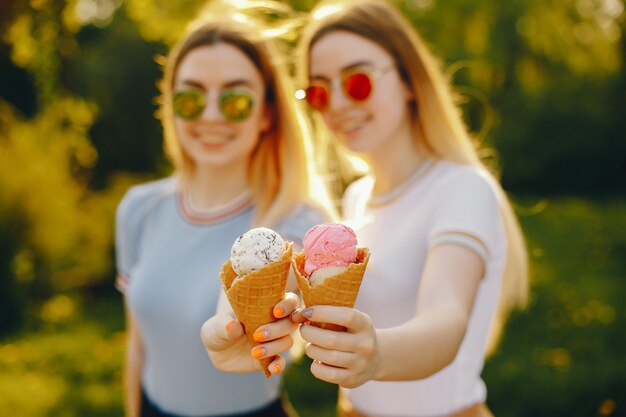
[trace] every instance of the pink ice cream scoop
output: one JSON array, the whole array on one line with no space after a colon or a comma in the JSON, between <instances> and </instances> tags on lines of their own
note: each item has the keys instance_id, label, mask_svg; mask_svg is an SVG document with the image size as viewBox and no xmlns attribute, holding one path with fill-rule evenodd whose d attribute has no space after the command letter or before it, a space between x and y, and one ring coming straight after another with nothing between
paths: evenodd
<instances>
[{"instance_id":1,"label":"pink ice cream scoop","mask_svg":"<svg viewBox=\"0 0 626 417\"><path fill-rule=\"evenodd\" d=\"M353 230L345 225L337 224L325 224L312 227L305 235L303 241L303 251L306 257L304 265L304 271L308 276L320 268L335 267L346 267L351 263L355 263L357 256L357 239Z\"/></svg>"}]
</instances>

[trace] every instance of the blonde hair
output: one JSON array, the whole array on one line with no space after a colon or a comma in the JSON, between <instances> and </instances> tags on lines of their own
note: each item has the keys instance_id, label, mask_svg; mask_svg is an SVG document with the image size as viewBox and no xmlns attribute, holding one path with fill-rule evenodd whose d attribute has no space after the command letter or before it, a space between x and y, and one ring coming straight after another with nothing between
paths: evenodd
<instances>
[{"instance_id":1,"label":"blonde hair","mask_svg":"<svg viewBox=\"0 0 626 417\"><path fill-rule=\"evenodd\" d=\"M445 159L461 164L472 165L488 171L479 158L474 145L462 120L461 114L454 101L449 82L445 78L440 66L409 22L397 11L382 0L329 0L320 2L311 13L310 22L301 40L299 56L306 62L313 44L330 32L345 31L359 35L379 45L391 55L403 80L413 93L415 101L411 104L413 136L419 149ZM500 207L504 222L508 241L508 251L503 283L496 317L491 329L487 352L492 353L495 349L508 315L515 307L526 307L528 295L528 278L527 255L524 237L513 209L503 190L498 186ZM299 75L302 82L308 78L308 65L301 65Z\"/></svg>"},{"instance_id":2,"label":"blonde hair","mask_svg":"<svg viewBox=\"0 0 626 417\"><path fill-rule=\"evenodd\" d=\"M317 180L313 166L309 162L312 151L310 135L305 119L294 105L293 88L285 61L279 49L275 28L271 37L265 30L268 26L253 16L265 14L272 10L283 14L287 12L286 5L267 1L259 2L247 2L247 7L239 6L240 2L216 1L209 4L199 19L191 23L186 35L171 50L165 62L164 77L161 83L160 117L164 128L165 149L183 183L195 174L194 162L181 146L174 126L173 97L173 88L178 67L187 54L194 49L202 46L224 43L234 46L244 53L257 68L265 83L265 104L269 106L272 119L270 126L260 137L248 164L248 179L255 203L255 225L274 225L299 204L305 202L315 205L331 217L333 212L325 190ZM250 7L255 4L259 7Z\"/></svg>"}]
</instances>

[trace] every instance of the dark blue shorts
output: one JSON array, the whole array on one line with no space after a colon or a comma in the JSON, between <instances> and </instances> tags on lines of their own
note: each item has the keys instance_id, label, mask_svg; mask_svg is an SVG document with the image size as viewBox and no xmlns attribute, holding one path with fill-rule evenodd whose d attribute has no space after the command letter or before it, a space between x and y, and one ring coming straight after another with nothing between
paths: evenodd
<instances>
[{"instance_id":1,"label":"dark blue shorts","mask_svg":"<svg viewBox=\"0 0 626 417\"><path fill-rule=\"evenodd\" d=\"M211 415L205 417L296 417L293 411L289 411L284 407L280 398L279 398L260 409L249 412L224 415ZM167 413L162 411L154 404L150 400L142 389L141 411L140 416L143 417L186 417L184 416ZM291 408L288 405L287 408Z\"/></svg>"}]
</instances>

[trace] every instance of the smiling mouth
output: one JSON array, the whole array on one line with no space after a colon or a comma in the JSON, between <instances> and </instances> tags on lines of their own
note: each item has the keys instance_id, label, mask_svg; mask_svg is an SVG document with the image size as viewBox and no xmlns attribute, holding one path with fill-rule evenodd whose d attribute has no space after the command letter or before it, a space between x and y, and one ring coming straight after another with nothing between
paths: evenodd
<instances>
[{"instance_id":1,"label":"smiling mouth","mask_svg":"<svg viewBox=\"0 0 626 417\"><path fill-rule=\"evenodd\" d=\"M342 122L336 124L337 131L343 134L351 134L361 129L365 124L369 122L370 118L361 118L349 120Z\"/></svg>"},{"instance_id":2,"label":"smiling mouth","mask_svg":"<svg viewBox=\"0 0 626 417\"><path fill-rule=\"evenodd\" d=\"M215 129L200 128L196 129L193 136L196 141L205 146L216 146L225 144L234 140L235 136L235 132L230 129Z\"/></svg>"},{"instance_id":3,"label":"smiling mouth","mask_svg":"<svg viewBox=\"0 0 626 417\"><path fill-rule=\"evenodd\" d=\"M203 145L220 145L228 143L232 140L232 135L227 135L222 134L218 135L200 135L195 138Z\"/></svg>"}]
</instances>

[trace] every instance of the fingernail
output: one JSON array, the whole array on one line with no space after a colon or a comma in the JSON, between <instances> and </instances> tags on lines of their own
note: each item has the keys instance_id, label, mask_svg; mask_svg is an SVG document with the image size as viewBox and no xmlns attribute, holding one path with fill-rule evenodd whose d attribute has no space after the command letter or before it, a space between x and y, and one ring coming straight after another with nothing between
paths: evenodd
<instances>
[{"instance_id":1,"label":"fingernail","mask_svg":"<svg viewBox=\"0 0 626 417\"><path fill-rule=\"evenodd\" d=\"M226 330L228 333L231 327L235 322L235 320L233 320L229 321L226 325Z\"/></svg>"},{"instance_id":2,"label":"fingernail","mask_svg":"<svg viewBox=\"0 0 626 417\"><path fill-rule=\"evenodd\" d=\"M266 340L269 336L269 331L267 330L258 330L254 332L253 337L254 341L258 342L262 342Z\"/></svg>"},{"instance_id":3,"label":"fingernail","mask_svg":"<svg viewBox=\"0 0 626 417\"><path fill-rule=\"evenodd\" d=\"M275 306L273 310L273 313L274 317L278 318L282 318L284 316L284 312L285 313L283 308L279 306Z\"/></svg>"},{"instance_id":4,"label":"fingernail","mask_svg":"<svg viewBox=\"0 0 626 417\"><path fill-rule=\"evenodd\" d=\"M302 309L301 314L306 318L311 318L311 317L313 313L313 308L307 308L303 310Z\"/></svg>"},{"instance_id":5,"label":"fingernail","mask_svg":"<svg viewBox=\"0 0 626 417\"><path fill-rule=\"evenodd\" d=\"M251 352L253 358L255 359L259 359L266 355L267 354L267 350L263 347L259 346L257 346L253 348Z\"/></svg>"},{"instance_id":6,"label":"fingernail","mask_svg":"<svg viewBox=\"0 0 626 417\"><path fill-rule=\"evenodd\" d=\"M281 372L281 368L279 364L274 364L273 369L273 373L275 374L279 374Z\"/></svg>"}]
</instances>

